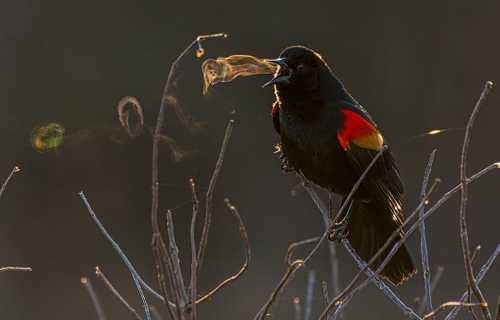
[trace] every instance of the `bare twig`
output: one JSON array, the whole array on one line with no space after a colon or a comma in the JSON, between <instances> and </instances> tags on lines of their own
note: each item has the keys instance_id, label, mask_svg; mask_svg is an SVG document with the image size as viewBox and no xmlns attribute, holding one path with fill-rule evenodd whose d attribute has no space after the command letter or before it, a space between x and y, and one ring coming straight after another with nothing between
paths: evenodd
<instances>
[{"instance_id":1,"label":"bare twig","mask_svg":"<svg viewBox=\"0 0 500 320\"><path fill-rule=\"evenodd\" d=\"M479 253L481 249L481 245L477 245L474 251L471 256L471 261L473 264L475 260L479 254Z\"/></svg>"},{"instance_id":2,"label":"bare twig","mask_svg":"<svg viewBox=\"0 0 500 320\"><path fill-rule=\"evenodd\" d=\"M5 180L0 188L0 198L1 198L8 184L12 178L14 174L20 171L21 169L17 166L15 166L11 171L10 173Z\"/></svg>"},{"instance_id":3,"label":"bare twig","mask_svg":"<svg viewBox=\"0 0 500 320\"><path fill-rule=\"evenodd\" d=\"M111 292L129 312L133 315L136 320L142 320L142 318L137 312L123 297L108 279L98 266L96 266L95 269L95 273L97 278L101 279L105 285Z\"/></svg>"},{"instance_id":4,"label":"bare twig","mask_svg":"<svg viewBox=\"0 0 500 320\"><path fill-rule=\"evenodd\" d=\"M200 273L202 266L206 249L211 222L211 218L213 213L213 196L217 180L221 171L225 154L228 144L234 125L234 120L230 119L228 125L227 125L224 137L217 161L212 175L206 195L204 223L202 233L198 250L198 274Z\"/></svg>"},{"instance_id":5,"label":"bare twig","mask_svg":"<svg viewBox=\"0 0 500 320\"><path fill-rule=\"evenodd\" d=\"M5 267L0 267L0 273L3 272L8 272L12 271L19 272L31 272L32 270L32 268L30 267L21 267L11 266L7 266Z\"/></svg>"},{"instance_id":6,"label":"bare twig","mask_svg":"<svg viewBox=\"0 0 500 320\"><path fill-rule=\"evenodd\" d=\"M294 319L297 320L302 320L301 302L299 297L295 297L293 300L294 312Z\"/></svg>"},{"instance_id":7,"label":"bare twig","mask_svg":"<svg viewBox=\"0 0 500 320\"><path fill-rule=\"evenodd\" d=\"M201 49L201 42L207 39L228 36L224 34L212 34L210 35L202 35L195 38L180 54L172 63L169 72L163 91L156 123L153 136L152 157L152 201L151 210L152 238L152 246L155 258L155 262L157 271L157 277L164 296L163 299L167 305L172 319L174 319L174 310L179 315L179 308L174 309L168 300L169 294L167 280L173 285L171 274L172 271L171 266L162 265L168 260L168 254L163 239L162 239L158 222L159 196L159 144L161 137L162 129L164 121L165 107L168 103L173 103L170 95L174 82L174 77L181 59L196 45Z\"/></svg>"},{"instance_id":8,"label":"bare twig","mask_svg":"<svg viewBox=\"0 0 500 320\"><path fill-rule=\"evenodd\" d=\"M500 245L499 243L496 247L496 248L492 254L481 268L475 278L478 284L479 283L480 283L493 264L496 258L500 252ZM456 307L452 309L448 315L446 316L445 320L450 320L454 319L460 310L462 306L456 306ZM468 298L468 290L466 290L459 300L461 302L465 302Z\"/></svg>"},{"instance_id":9,"label":"bare twig","mask_svg":"<svg viewBox=\"0 0 500 320\"><path fill-rule=\"evenodd\" d=\"M468 149L470 143L472 128L482 103L493 86L492 81L487 81L481 94L469 118L466 129L460 160L460 178L461 190L460 213L460 235L467 283L469 288L470 288L480 303L484 319L491 319L491 315L484 297L474 277L473 269L471 261L469 242L466 217L466 211L468 196L468 192L466 168L467 163Z\"/></svg>"},{"instance_id":10,"label":"bare twig","mask_svg":"<svg viewBox=\"0 0 500 320\"><path fill-rule=\"evenodd\" d=\"M437 286L444 272L444 267L442 266L438 266L435 273L434 272L434 277L432 278L431 287L431 292L433 292ZM425 309L425 306L424 307Z\"/></svg>"},{"instance_id":11,"label":"bare twig","mask_svg":"<svg viewBox=\"0 0 500 320\"><path fill-rule=\"evenodd\" d=\"M432 294L433 293L438 283L441 278L444 271L444 267L442 266L438 266L435 272L430 285L431 289L430 289ZM425 294L424 292L424 296L420 298L421 297L417 297L415 300L416 303L418 303L417 313L420 315L424 314L426 307L426 303Z\"/></svg>"},{"instance_id":12,"label":"bare twig","mask_svg":"<svg viewBox=\"0 0 500 320\"><path fill-rule=\"evenodd\" d=\"M500 320L500 296L498 296L496 306L496 310L494 318L496 320Z\"/></svg>"},{"instance_id":13,"label":"bare twig","mask_svg":"<svg viewBox=\"0 0 500 320\"><path fill-rule=\"evenodd\" d=\"M96 311L98 320L106 320L106 317L98 298L92 285L89 278L84 277L80 277L80 281L85 288L89 295Z\"/></svg>"},{"instance_id":14,"label":"bare twig","mask_svg":"<svg viewBox=\"0 0 500 320\"><path fill-rule=\"evenodd\" d=\"M432 302L431 277L429 263L429 255L427 241L425 221L420 224L420 235L421 239L420 245L423 275L424 285L424 299L421 300L424 301L428 312L433 311ZM424 198L426 196L428 183L432 169L433 161L434 163L435 155L437 150L435 148L430 155L424 174L421 190L421 198ZM419 217L423 216L425 212L425 203L419 212Z\"/></svg>"},{"instance_id":15,"label":"bare twig","mask_svg":"<svg viewBox=\"0 0 500 320\"><path fill-rule=\"evenodd\" d=\"M458 184L443 195L432 207L428 209L422 217L417 220L410 230L406 231L406 236L409 236L416 228L423 219L426 219L461 189L461 185ZM363 272L359 271L344 290L330 302L329 308L325 309L319 319L324 319L327 313L338 301L342 300L349 291L352 290L354 285L362 273ZM478 179L487 173L500 168L500 163L496 162L486 167L476 173L468 179L467 184L468 184ZM402 244L404 243L399 240L394 246L384 262L379 267L376 273L380 272L385 265L393 255ZM392 241L398 236L400 229L398 228L388 239L382 248L384 249L389 246ZM425 202L421 202L410 216L406 220L402 227L403 229L408 224L411 219L410 217L415 215L423 204ZM382 250L376 253L370 261L382 254ZM364 288L368 283L368 279L359 286ZM359 287L355 290L359 290ZM370 265L369 261L368 265Z\"/></svg>"},{"instance_id":16,"label":"bare twig","mask_svg":"<svg viewBox=\"0 0 500 320\"><path fill-rule=\"evenodd\" d=\"M325 308L328 304L330 299L328 289L328 283L326 281L322 281L322 291L324 300Z\"/></svg>"},{"instance_id":17,"label":"bare twig","mask_svg":"<svg viewBox=\"0 0 500 320\"><path fill-rule=\"evenodd\" d=\"M445 309L445 308L458 306L463 307L468 307L481 306L481 304L479 303L468 303L462 302L458 301L460 302L447 302L442 304L438 307L423 317L423 320L426 320L434 317L434 315L441 311Z\"/></svg>"},{"instance_id":18,"label":"bare twig","mask_svg":"<svg viewBox=\"0 0 500 320\"><path fill-rule=\"evenodd\" d=\"M245 260L239 271L233 275L229 277L224 280L213 289L202 297L197 300L196 303L201 303L206 301L212 297L216 294L223 288L233 282L237 280L247 270L249 262L251 258L251 252L250 243L248 239L248 235L243 221L236 207L230 203L229 199L225 198L225 202L230 211L236 218L238 222L239 226L239 230L241 238L245 247Z\"/></svg>"},{"instance_id":19,"label":"bare twig","mask_svg":"<svg viewBox=\"0 0 500 320\"><path fill-rule=\"evenodd\" d=\"M304 320L309 320L311 317L313 300L315 283L316 281L316 274L314 270L310 270L308 275L308 279L306 295L306 302L304 314Z\"/></svg>"},{"instance_id":20,"label":"bare twig","mask_svg":"<svg viewBox=\"0 0 500 320\"><path fill-rule=\"evenodd\" d=\"M173 273L172 275L174 278L180 298L180 305L177 307L184 308L188 302L188 298L186 292L186 288L184 282L179 259L178 254L179 251L176 242L175 236L174 225L171 211L167 209L166 217L166 221L167 225L166 229L168 238L170 259L173 267Z\"/></svg>"},{"instance_id":21,"label":"bare twig","mask_svg":"<svg viewBox=\"0 0 500 320\"><path fill-rule=\"evenodd\" d=\"M293 256L296 249L299 247L309 244L313 243L317 243L319 241L320 237L315 237L311 238L292 243L289 245L286 256L286 261L289 266L294 262Z\"/></svg>"},{"instance_id":22,"label":"bare twig","mask_svg":"<svg viewBox=\"0 0 500 320\"><path fill-rule=\"evenodd\" d=\"M104 235L118 254L129 270L132 276L133 281L139 293L144 310L146 319L151 320L149 306L144 295L141 285L138 279L140 278L137 272L128 258L121 249L117 242L115 241L107 231L96 215L86 197L83 191L79 191L79 196L83 201L91 217L96 224L100 230Z\"/></svg>"},{"instance_id":23,"label":"bare twig","mask_svg":"<svg viewBox=\"0 0 500 320\"><path fill-rule=\"evenodd\" d=\"M192 215L190 231L191 255L191 276L189 288L191 297L190 302L192 310L193 320L196 320L197 316L196 311L197 287L197 273L198 267L197 252L195 236L196 222L197 217L199 209L199 202L196 190L194 179L190 179L190 184L192 196Z\"/></svg>"}]
</instances>

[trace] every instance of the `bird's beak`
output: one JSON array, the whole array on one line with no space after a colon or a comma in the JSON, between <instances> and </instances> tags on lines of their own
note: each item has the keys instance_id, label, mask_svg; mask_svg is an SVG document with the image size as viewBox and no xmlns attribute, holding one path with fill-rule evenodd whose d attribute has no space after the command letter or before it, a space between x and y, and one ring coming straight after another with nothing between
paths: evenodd
<instances>
[{"instance_id":1,"label":"bird's beak","mask_svg":"<svg viewBox=\"0 0 500 320\"><path fill-rule=\"evenodd\" d=\"M265 61L269 63L275 64L279 66L279 68L274 75L274 77L269 81L263 85L262 84L262 88L263 88L279 83L284 83L289 82L291 75L291 71L292 71L289 67L285 58L279 58L275 59L266 59Z\"/></svg>"}]
</instances>

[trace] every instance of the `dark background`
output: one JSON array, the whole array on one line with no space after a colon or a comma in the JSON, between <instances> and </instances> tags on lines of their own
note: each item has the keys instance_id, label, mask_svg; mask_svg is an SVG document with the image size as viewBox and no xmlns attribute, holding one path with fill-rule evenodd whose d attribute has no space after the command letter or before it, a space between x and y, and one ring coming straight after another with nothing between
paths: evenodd
<instances>
[{"instance_id":1,"label":"dark background","mask_svg":"<svg viewBox=\"0 0 500 320\"><path fill-rule=\"evenodd\" d=\"M91 273L98 263L133 305L141 308L129 273L93 223L76 193L83 189L104 223L146 279L154 283L150 238L150 181L151 137L147 130L134 141L121 136L119 144L109 138L120 133L115 107L121 96L135 95L143 104L146 126L153 126L170 63L197 34L227 32L231 37L205 42L206 58L241 53L274 58L288 44L304 44L320 52L377 121L396 152L406 186L408 209L415 206L426 160L432 148L439 148L433 174L443 179L435 198L458 181L458 159L463 131L407 141L417 134L436 128L463 128L485 81L500 81L500 1L308 1L304 2L158 1L47 1L20 0L3 2L0 12L0 137L2 178L17 164L24 170L14 178L0 202L0 265L30 265L33 273L3 273L0 278L0 311L4 319L95 319L93 307L79 280L82 275L91 276L109 319L131 317ZM272 92L259 87L269 77L248 78L217 86L207 98L201 95L200 61L190 52L182 65L177 94L181 106L205 127L194 135L182 128L171 111L167 112L166 131L187 154L181 162L174 162L164 144L161 153L161 210L172 207L184 265L189 266L188 227L190 213L188 177L196 177L201 195L206 189L228 118L233 117L237 120L216 194L216 212L200 290L205 291L238 268L243 255L235 223L222 203L227 196L237 205L247 225L253 252L250 268L243 278L200 309L201 319L250 318L258 311L284 270L283 256L289 243L322 233L322 221L303 191L293 198L290 193L297 179L282 174L273 147L277 140L270 119ZM447 269L434 295L435 304L458 298L465 286L458 231L458 199L457 195L428 221L432 270L442 264ZM498 243L500 226L498 193L499 175L492 173L470 188L469 219L471 246L483 245L476 264L482 264ZM470 173L500 158L499 135L500 97L495 88L476 121L469 165ZM374 319L404 318L401 312L372 286L356 297L346 310L347 319L367 317ZM33 127L53 120L65 126L68 138L58 151L40 154L32 149L29 136ZM291 317L293 296L305 294L306 272L301 270L272 312L277 320ZM397 291L408 304L423 293L421 272ZM491 303L496 300L500 280L498 263L481 285ZM356 270L351 258L340 249L340 279L344 286ZM326 248L307 267L317 271L319 280L329 279ZM323 306L319 288L315 292L315 316ZM410 247L417 258L418 236L411 237Z\"/></svg>"}]
</instances>

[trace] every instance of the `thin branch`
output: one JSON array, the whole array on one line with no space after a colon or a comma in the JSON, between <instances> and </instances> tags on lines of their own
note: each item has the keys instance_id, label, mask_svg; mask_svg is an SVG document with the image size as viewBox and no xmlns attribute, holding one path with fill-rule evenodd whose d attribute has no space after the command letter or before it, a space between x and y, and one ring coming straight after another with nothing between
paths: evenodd
<instances>
[{"instance_id":1,"label":"thin branch","mask_svg":"<svg viewBox=\"0 0 500 320\"><path fill-rule=\"evenodd\" d=\"M500 245L499 243L496 247L496 248L492 254L481 268L475 278L478 284L479 283L480 283L491 267L500 252ZM461 308L461 306L456 306L458 307L453 308L451 312L446 316L445 320L450 320L454 319L457 315ZM465 302L468 298L468 290L466 290L459 300L461 302Z\"/></svg>"},{"instance_id":2,"label":"thin branch","mask_svg":"<svg viewBox=\"0 0 500 320\"><path fill-rule=\"evenodd\" d=\"M431 289L430 289L432 294L433 293L438 283L442 276L444 271L444 267L442 266L438 266L435 272L430 285ZM419 315L423 315L425 311L426 307L426 305L425 292L423 298L416 298L416 303L420 303L418 305L417 312Z\"/></svg>"},{"instance_id":3,"label":"thin branch","mask_svg":"<svg viewBox=\"0 0 500 320\"><path fill-rule=\"evenodd\" d=\"M204 223L198 251L198 274L200 273L202 266L206 250L213 211L213 196L215 188L216 183L221 171L225 154L228 144L234 125L234 120L230 119L225 131L224 137L217 161L213 172L210 181L208 189L206 194L205 205L205 212Z\"/></svg>"},{"instance_id":4,"label":"thin branch","mask_svg":"<svg viewBox=\"0 0 500 320\"><path fill-rule=\"evenodd\" d=\"M432 301L431 278L428 247L427 241L426 230L425 222L423 220L419 227L420 235L420 246L424 285L424 299L422 299L427 311L430 312L433 310ZM424 174L421 190L421 199L426 196L428 183L432 169L437 149L434 149L431 153L428 160ZM425 203L419 212L419 217L422 217L425 212Z\"/></svg>"},{"instance_id":5,"label":"thin branch","mask_svg":"<svg viewBox=\"0 0 500 320\"><path fill-rule=\"evenodd\" d=\"M328 283L326 281L322 281L322 291L324 300L325 308L328 304L330 299L328 289Z\"/></svg>"},{"instance_id":6,"label":"thin branch","mask_svg":"<svg viewBox=\"0 0 500 320\"><path fill-rule=\"evenodd\" d=\"M213 289L202 297L196 301L197 304L205 302L219 292L223 288L240 278L247 269L251 258L251 252L250 243L248 239L248 236L245 225L236 207L231 204L228 198L224 200L230 212L236 217L239 225L239 230L241 239L245 247L245 259L243 264L238 272L224 280Z\"/></svg>"},{"instance_id":7,"label":"thin branch","mask_svg":"<svg viewBox=\"0 0 500 320\"><path fill-rule=\"evenodd\" d=\"M106 317L98 298L92 285L89 279L85 277L81 277L80 281L85 288L89 295L96 311L98 320L106 320Z\"/></svg>"},{"instance_id":8,"label":"thin branch","mask_svg":"<svg viewBox=\"0 0 500 320\"><path fill-rule=\"evenodd\" d=\"M340 277L339 270L339 264L337 255L336 244L334 241L329 241L328 244L329 253L331 270L332 284L333 290L333 294L336 295L340 292L340 288L339 277ZM329 191L329 214L332 219L333 217L333 211L334 213L333 204L333 193ZM325 222L325 227L328 229L329 221L327 225ZM342 319L342 315L340 315L339 319Z\"/></svg>"},{"instance_id":9,"label":"thin branch","mask_svg":"<svg viewBox=\"0 0 500 320\"><path fill-rule=\"evenodd\" d=\"M151 320L149 306L145 297L140 283L138 279L140 278L137 272L128 258L121 249L117 242L112 238L98 218L87 199L83 191L79 191L79 196L83 201L91 217L101 231L111 244L129 270L132 276L133 281L139 293L144 310L146 319Z\"/></svg>"},{"instance_id":10,"label":"thin branch","mask_svg":"<svg viewBox=\"0 0 500 320\"><path fill-rule=\"evenodd\" d=\"M295 320L302 320L301 301L299 297L295 297L293 300L294 312Z\"/></svg>"},{"instance_id":11,"label":"thin branch","mask_svg":"<svg viewBox=\"0 0 500 320\"><path fill-rule=\"evenodd\" d=\"M17 166L15 166L11 171L10 173L5 180L0 188L0 198L1 198L8 184L12 178L14 174L22 170Z\"/></svg>"},{"instance_id":12,"label":"thin branch","mask_svg":"<svg viewBox=\"0 0 500 320\"><path fill-rule=\"evenodd\" d=\"M442 304L438 307L423 317L423 320L428 320L426 319L432 318L439 312L445 309L445 308L458 306L463 307L468 307L481 306L481 303L475 303L455 302L447 302Z\"/></svg>"},{"instance_id":13,"label":"thin branch","mask_svg":"<svg viewBox=\"0 0 500 320\"><path fill-rule=\"evenodd\" d=\"M188 299L181 269L180 262L178 255L179 250L177 246L175 236L174 225L171 211L167 209L166 218L166 224L167 222L166 232L168 237L170 258L173 268L173 273L172 275L174 278L180 298L180 303L179 307L182 309L187 305Z\"/></svg>"},{"instance_id":14,"label":"thin branch","mask_svg":"<svg viewBox=\"0 0 500 320\"><path fill-rule=\"evenodd\" d=\"M497 299L496 308L495 316L494 317L495 320L500 320L500 294Z\"/></svg>"},{"instance_id":15,"label":"thin branch","mask_svg":"<svg viewBox=\"0 0 500 320\"><path fill-rule=\"evenodd\" d=\"M152 244L157 272L157 277L164 296L164 302L168 305L171 316L173 317L173 307L168 300L168 287L166 281L169 276L165 265L160 265L166 257L166 248L162 239L158 222L159 196L159 146L165 114L165 106L173 101L170 97L170 93L173 87L174 79L178 66L182 58L196 45L201 48L201 42L207 39L222 37L227 37L227 34L213 34L209 35L202 35L195 38L179 55L172 63L169 72L163 91L156 123L153 136L152 157L152 202L151 209L152 239ZM180 312L177 307L177 312Z\"/></svg>"},{"instance_id":16,"label":"thin branch","mask_svg":"<svg viewBox=\"0 0 500 320\"><path fill-rule=\"evenodd\" d=\"M313 243L317 243L319 241L320 237L315 237L311 238L292 243L289 246L287 250L286 259L285 259L288 265L290 266L294 261L293 257L295 250L299 247L309 244Z\"/></svg>"},{"instance_id":17,"label":"thin branch","mask_svg":"<svg viewBox=\"0 0 500 320\"><path fill-rule=\"evenodd\" d=\"M190 179L190 184L192 196L192 215L190 231L191 255L191 276L189 288L190 294L190 302L192 310L193 320L197 319L196 309L197 289L197 273L198 267L197 252L195 236L196 222L197 217L199 209L199 202L196 190L194 179Z\"/></svg>"},{"instance_id":18,"label":"thin branch","mask_svg":"<svg viewBox=\"0 0 500 320\"><path fill-rule=\"evenodd\" d=\"M474 263L475 260L479 254L479 253L481 249L481 245L477 245L474 251L471 256L471 263Z\"/></svg>"},{"instance_id":19,"label":"thin branch","mask_svg":"<svg viewBox=\"0 0 500 320\"><path fill-rule=\"evenodd\" d=\"M18 272L31 272L32 270L32 268L30 267L21 267L11 266L7 266L5 267L0 267L0 273L3 272L9 272L13 271Z\"/></svg>"},{"instance_id":20,"label":"thin branch","mask_svg":"<svg viewBox=\"0 0 500 320\"><path fill-rule=\"evenodd\" d=\"M481 94L469 118L466 129L460 160L460 176L461 190L460 213L460 235L467 283L469 288L470 288L480 303L484 319L491 319L491 315L484 297L478 285L474 276L470 253L469 240L467 227L466 214L468 195L467 177L466 170L468 152L471 136L472 128L482 103L493 86L492 81L487 81Z\"/></svg>"},{"instance_id":21,"label":"thin branch","mask_svg":"<svg viewBox=\"0 0 500 320\"><path fill-rule=\"evenodd\" d=\"M137 312L123 297L119 292L108 279L98 266L96 266L95 269L95 273L97 278L101 279L105 285L109 290L120 302L134 317L137 320L142 320L142 318Z\"/></svg>"},{"instance_id":22,"label":"thin branch","mask_svg":"<svg viewBox=\"0 0 500 320\"><path fill-rule=\"evenodd\" d=\"M314 290L316 279L316 274L314 270L310 270L308 276L308 280L306 294L306 302L304 314L304 320L310 320L312 311L313 298L314 294Z\"/></svg>"}]
</instances>

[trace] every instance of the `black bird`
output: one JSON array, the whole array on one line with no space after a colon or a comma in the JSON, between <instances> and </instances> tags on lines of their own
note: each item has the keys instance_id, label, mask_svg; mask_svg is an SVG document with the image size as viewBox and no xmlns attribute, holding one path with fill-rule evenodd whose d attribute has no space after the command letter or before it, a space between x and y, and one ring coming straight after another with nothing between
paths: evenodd
<instances>
[{"instance_id":1,"label":"black bird","mask_svg":"<svg viewBox=\"0 0 500 320\"><path fill-rule=\"evenodd\" d=\"M346 197L362 173L385 144L384 138L369 114L350 94L322 57L311 49L301 46L293 46L285 49L277 59L267 61L279 65L273 79L263 86L274 85L276 101L273 105L272 116L274 127L281 137L280 150L286 166L303 174L307 179L328 190ZM394 231L402 224L403 218L402 208L403 188L399 171L392 154L387 148L366 177L348 206L349 216L345 226L346 235L351 244L360 256L367 261L378 251ZM417 272L407 248L402 246L380 274L396 286L409 278ZM375 262L375 267L379 265L387 254L388 250Z\"/></svg>"}]
</instances>

